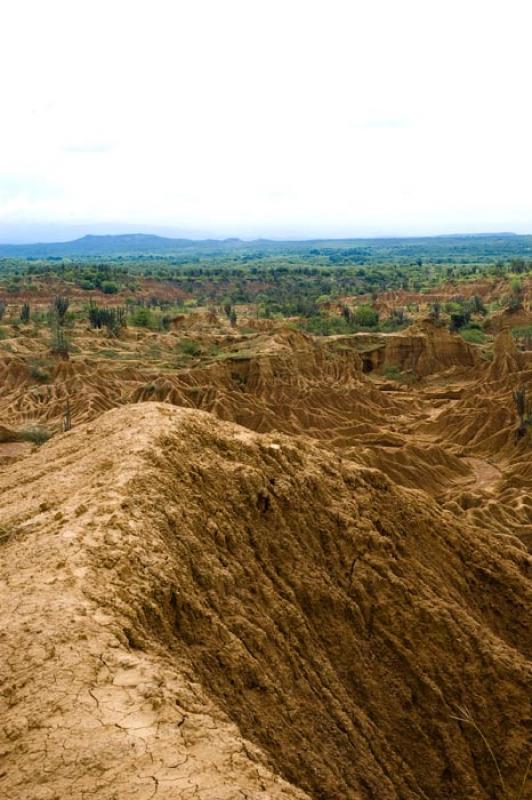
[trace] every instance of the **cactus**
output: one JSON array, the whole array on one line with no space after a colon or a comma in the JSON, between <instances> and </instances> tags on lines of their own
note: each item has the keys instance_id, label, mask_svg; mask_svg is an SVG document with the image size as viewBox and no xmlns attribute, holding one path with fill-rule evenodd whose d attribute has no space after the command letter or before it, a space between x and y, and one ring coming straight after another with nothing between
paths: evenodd
<instances>
[{"instance_id":1,"label":"cactus","mask_svg":"<svg viewBox=\"0 0 532 800\"><path fill-rule=\"evenodd\" d=\"M24 303L21 310L20 317L21 321L26 324L29 323L30 319L30 315L31 311L30 306L28 303Z\"/></svg>"},{"instance_id":2,"label":"cactus","mask_svg":"<svg viewBox=\"0 0 532 800\"><path fill-rule=\"evenodd\" d=\"M521 387L516 389L513 393L513 399L517 415L519 419L519 424L515 432L516 441L523 437L525 435L527 426L526 413L527 413L526 392L525 388Z\"/></svg>"}]
</instances>

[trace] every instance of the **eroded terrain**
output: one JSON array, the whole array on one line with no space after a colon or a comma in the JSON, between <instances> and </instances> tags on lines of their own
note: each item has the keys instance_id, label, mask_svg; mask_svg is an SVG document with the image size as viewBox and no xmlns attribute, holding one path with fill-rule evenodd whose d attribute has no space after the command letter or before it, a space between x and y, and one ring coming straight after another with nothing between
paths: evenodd
<instances>
[{"instance_id":1,"label":"eroded terrain","mask_svg":"<svg viewBox=\"0 0 532 800\"><path fill-rule=\"evenodd\" d=\"M507 323L491 318L490 354L423 314L401 332L313 337L280 322L248 318L233 326L220 314L201 310L176 320L168 331L154 332L130 326L114 338L76 322L68 358L51 355L47 334L29 325L7 326L0 361L0 473L2 709L2 796L10 800L224 798L520 798L528 796L530 655L531 433L520 428L513 392L532 392L532 351L517 346ZM53 433L45 444L27 430Z\"/></svg>"}]
</instances>

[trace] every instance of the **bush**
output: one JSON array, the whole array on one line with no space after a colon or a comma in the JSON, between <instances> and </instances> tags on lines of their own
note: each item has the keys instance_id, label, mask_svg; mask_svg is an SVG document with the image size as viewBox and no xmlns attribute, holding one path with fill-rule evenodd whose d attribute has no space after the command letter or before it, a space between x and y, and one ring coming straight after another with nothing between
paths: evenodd
<instances>
[{"instance_id":1,"label":"bush","mask_svg":"<svg viewBox=\"0 0 532 800\"><path fill-rule=\"evenodd\" d=\"M42 366L38 364L32 364L29 368L29 376L40 383L48 383L50 380L50 373Z\"/></svg>"},{"instance_id":2,"label":"bush","mask_svg":"<svg viewBox=\"0 0 532 800\"><path fill-rule=\"evenodd\" d=\"M181 354L185 356L196 357L200 355L202 350L200 343L194 340L190 339L184 339L179 342L178 347Z\"/></svg>"},{"instance_id":3,"label":"bush","mask_svg":"<svg viewBox=\"0 0 532 800\"><path fill-rule=\"evenodd\" d=\"M478 295L474 295L471 299L469 303L470 308L472 313L479 314L483 316L487 315L487 309L483 302L482 298Z\"/></svg>"},{"instance_id":4,"label":"bush","mask_svg":"<svg viewBox=\"0 0 532 800\"><path fill-rule=\"evenodd\" d=\"M470 313L464 310L460 312L452 313L451 314L449 329L452 332L456 332L466 326L470 321Z\"/></svg>"},{"instance_id":5,"label":"bush","mask_svg":"<svg viewBox=\"0 0 532 800\"><path fill-rule=\"evenodd\" d=\"M384 376L389 380L395 381L402 384L413 384L420 378L413 372L404 372L394 365L388 365L383 368L382 372Z\"/></svg>"},{"instance_id":6,"label":"bush","mask_svg":"<svg viewBox=\"0 0 532 800\"><path fill-rule=\"evenodd\" d=\"M460 334L465 341L469 343L478 344L482 344L486 341L486 336L484 332L478 327L472 324L467 327L460 328Z\"/></svg>"},{"instance_id":7,"label":"bush","mask_svg":"<svg viewBox=\"0 0 532 800\"><path fill-rule=\"evenodd\" d=\"M399 381L401 377L401 372L397 366L388 365L383 368L383 374L387 379L395 381Z\"/></svg>"},{"instance_id":8,"label":"bush","mask_svg":"<svg viewBox=\"0 0 532 800\"><path fill-rule=\"evenodd\" d=\"M351 329L343 317L335 317L317 316L301 322L300 327L305 331L312 334L320 336L326 336L338 334L346 334L351 332Z\"/></svg>"},{"instance_id":9,"label":"bush","mask_svg":"<svg viewBox=\"0 0 532 800\"><path fill-rule=\"evenodd\" d=\"M155 322L155 318L153 313L150 309L146 308L138 308L132 315L131 313L130 319L133 326L140 327L150 328L154 327Z\"/></svg>"},{"instance_id":10,"label":"bush","mask_svg":"<svg viewBox=\"0 0 532 800\"><path fill-rule=\"evenodd\" d=\"M532 337L532 326L518 326L512 328L512 335L514 338L518 338L525 337L523 338Z\"/></svg>"},{"instance_id":11,"label":"bush","mask_svg":"<svg viewBox=\"0 0 532 800\"><path fill-rule=\"evenodd\" d=\"M367 305L363 305L358 307L357 307L353 314L353 321L355 325L362 327L377 327L379 322L379 314L375 309Z\"/></svg>"},{"instance_id":12,"label":"bush","mask_svg":"<svg viewBox=\"0 0 532 800\"><path fill-rule=\"evenodd\" d=\"M102 281L101 285L101 289L103 293L108 294L115 294L119 292L120 288L115 282L111 281Z\"/></svg>"},{"instance_id":13,"label":"bush","mask_svg":"<svg viewBox=\"0 0 532 800\"><path fill-rule=\"evenodd\" d=\"M118 336L121 329L127 326L127 313L124 307L100 308L91 302L89 306L88 313L89 321L92 328L99 329L106 327L109 336Z\"/></svg>"},{"instance_id":14,"label":"bush","mask_svg":"<svg viewBox=\"0 0 532 800\"><path fill-rule=\"evenodd\" d=\"M523 308L524 292L523 286L521 280L516 278L511 281L510 288L510 294L507 301L507 306L509 311L516 311Z\"/></svg>"},{"instance_id":15,"label":"bush","mask_svg":"<svg viewBox=\"0 0 532 800\"><path fill-rule=\"evenodd\" d=\"M40 445L49 440L53 434L50 430L40 426L30 426L19 431L18 434L23 441L28 441Z\"/></svg>"}]
</instances>

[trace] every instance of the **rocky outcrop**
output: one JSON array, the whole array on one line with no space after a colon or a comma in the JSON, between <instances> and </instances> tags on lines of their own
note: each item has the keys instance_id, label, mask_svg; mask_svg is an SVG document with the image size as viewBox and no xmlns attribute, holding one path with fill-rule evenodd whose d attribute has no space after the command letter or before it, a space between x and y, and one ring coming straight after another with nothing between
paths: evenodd
<instances>
[{"instance_id":1,"label":"rocky outcrop","mask_svg":"<svg viewBox=\"0 0 532 800\"><path fill-rule=\"evenodd\" d=\"M480 358L475 348L468 344L457 334L450 333L446 328L439 327L428 320L419 324L412 326L404 331L386 337L385 346L384 365L396 367L402 371L410 371L421 377L453 368L474 368L480 364Z\"/></svg>"},{"instance_id":2,"label":"rocky outcrop","mask_svg":"<svg viewBox=\"0 0 532 800\"><path fill-rule=\"evenodd\" d=\"M507 328L511 329L515 327L532 327L532 311L521 308L514 310L506 309L490 316L484 326L485 330L492 334L496 334Z\"/></svg>"},{"instance_id":3,"label":"rocky outcrop","mask_svg":"<svg viewBox=\"0 0 532 800\"><path fill-rule=\"evenodd\" d=\"M522 366L522 361L521 356L518 352L510 330L509 328L504 328L497 336L494 343L493 352L493 359L490 365L487 378L491 381L498 381L512 375L516 376Z\"/></svg>"}]
</instances>

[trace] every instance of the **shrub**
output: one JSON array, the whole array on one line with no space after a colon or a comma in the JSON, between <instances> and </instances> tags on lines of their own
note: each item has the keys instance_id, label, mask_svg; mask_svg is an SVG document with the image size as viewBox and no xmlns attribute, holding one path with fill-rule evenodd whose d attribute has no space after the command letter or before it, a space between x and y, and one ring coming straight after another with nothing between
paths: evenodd
<instances>
[{"instance_id":1,"label":"shrub","mask_svg":"<svg viewBox=\"0 0 532 800\"><path fill-rule=\"evenodd\" d=\"M375 309L367 305L364 305L357 307L353 314L353 322L360 327L376 327L379 322L379 314Z\"/></svg>"},{"instance_id":2,"label":"shrub","mask_svg":"<svg viewBox=\"0 0 532 800\"><path fill-rule=\"evenodd\" d=\"M155 318L153 313L150 309L146 308L138 308L130 317L131 322L134 326L141 327L152 328L155 322Z\"/></svg>"},{"instance_id":3,"label":"shrub","mask_svg":"<svg viewBox=\"0 0 532 800\"><path fill-rule=\"evenodd\" d=\"M202 349L200 343L194 340L190 339L184 339L179 342L178 347L182 355L186 356L195 357L199 356Z\"/></svg>"},{"instance_id":4,"label":"shrub","mask_svg":"<svg viewBox=\"0 0 532 800\"><path fill-rule=\"evenodd\" d=\"M478 344L482 344L486 341L486 336L484 332L479 328L473 324L466 327L460 329L460 334L465 341L469 343Z\"/></svg>"},{"instance_id":5,"label":"shrub","mask_svg":"<svg viewBox=\"0 0 532 800\"><path fill-rule=\"evenodd\" d=\"M102 281L101 285L101 289L104 294L115 294L119 292L120 288L115 282L111 281Z\"/></svg>"},{"instance_id":6,"label":"shrub","mask_svg":"<svg viewBox=\"0 0 532 800\"><path fill-rule=\"evenodd\" d=\"M401 372L397 366L388 365L383 368L383 376L390 380L399 381L401 377Z\"/></svg>"},{"instance_id":7,"label":"shrub","mask_svg":"<svg viewBox=\"0 0 532 800\"><path fill-rule=\"evenodd\" d=\"M511 332L514 338L518 338L522 337L525 338L532 337L532 325L527 326L521 326L513 327Z\"/></svg>"},{"instance_id":8,"label":"shrub","mask_svg":"<svg viewBox=\"0 0 532 800\"><path fill-rule=\"evenodd\" d=\"M30 426L19 431L18 430L19 435L22 440L31 442L36 444L41 445L50 439L53 433L45 427L37 426Z\"/></svg>"},{"instance_id":9,"label":"shrub","mask_svg":"<svg viewBox=\"0 0 532 800\"><path fill-rule=\"evenodd\" d=\"M474 295L469 302L469 306L472 312L476 314L480 314L484 317L487 313L487 309L483 302L482 298L478 295Z\"/></svg>"},{"instance_id":10,"label":"shrub","mask_svg":"<svg viewBox=\"0 0 532 800\"><path fill-rule=\"evenodd\" d=\"M452 332L456 332L467 325L470 321L470 312L465 310L461 310L463 311L451 313L451 317L450 321L449 330Z\"/></svg>"},{"instance_id":11,"label":"shrub","mask_svg":"<svg viewBox=\"0 0 532 800\"><path fill-rule=\"evenodd\" d=\"M50 380L50 373L42 366L38 364L32 364L29 368L29 376L40 383L48 383Z\"/></svg>"},{"instance_id":12,"label":"shrub","mask_svg":"<svg viewBox=\"0 0 532 800\"><path fill-rule=\"evenodd\" d=\"M122 307L104 308L100 308L91 302L88 311L89 322L92 328L99 329L106 327L109 336L118 336L121 329L127 326L127 314L126 309Z\"/></svg>"},{"instance_id":13,"label":"shrub","mask_svg":"<svg viewBox=\"0 0 532 800\"><path fill-rule=\"evenodd\" d=\"M337 334L343 334L350 333L351 329L343 317L335 317L317 316L301 322L300 327L304 330L315 335L322 336L327 336Z\"/></svg>"},{"instance_id":14,"label":"shrub","mask_svg":"<svg viewBox=\"0 0 532 800\"><path fill-rule=\"evenodd\" d=\"M394 365L389 365L384 367L382 371L384 376L388 379L404 384L413 384L420 378L413 372L404 372Z\"/></svg>"},{"instance_id":15,"label":"shrub","mask_svg":"<svg viewBox=\"0 0 532 800\"><path fill-rule=\"evenodd\" d=\"M511 281L510 288L510 294L507 301L507 308L511 311L516 311L523 308L524 291L522 283L520 279L516 278Z\"/></svg>"},{"instance_id":16,"label":"shrub","mask_svg":"<svg viewBox=\"0 0 532 800\"><path fill-rule=\"evenodd\" d=\"M430 317L434 320L436 321L440 319L441 311L441 304L437 301L431 304L430 313Z\"/></svg>"}]
</instances>

